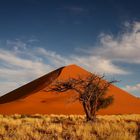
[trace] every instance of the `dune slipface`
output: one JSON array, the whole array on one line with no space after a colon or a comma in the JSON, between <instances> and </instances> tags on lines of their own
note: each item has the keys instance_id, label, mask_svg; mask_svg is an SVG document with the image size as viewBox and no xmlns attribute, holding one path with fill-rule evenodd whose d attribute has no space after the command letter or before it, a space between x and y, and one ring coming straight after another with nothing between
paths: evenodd
<instances>
[{"instance_id":1,"label":"dune slipface","mask_svg":"<svg viewBox=\"0 0 140 140\"><path fill-rule=\"evenodd\" d=\"M48 92L46 92L47 87L54 81L57 80L65 80L72 77L74 78L78 76L86 76L91 73L75 65L68 65L70 66L63 67L56 70L50 73L19 88L1 97L0 98L0 114L16 114L14 113L23 114L84 114L84 112L82 106L79 101L74 102L70 102L71 98L77 94L76 92L70 91L62 93ZM137 98L117 87L113 85L111 85L109 89L107 94L110 95L114 95L114 103L110 106L109 107L98 112L98 114L140 114L140 99Z\"/></svg>"}]
</instances>

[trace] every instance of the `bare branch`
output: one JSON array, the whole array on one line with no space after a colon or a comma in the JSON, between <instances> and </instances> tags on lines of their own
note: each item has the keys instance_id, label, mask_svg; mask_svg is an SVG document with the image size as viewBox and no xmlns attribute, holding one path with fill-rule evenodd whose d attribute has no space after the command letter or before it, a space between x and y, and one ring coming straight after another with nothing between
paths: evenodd
<instances>
[{"instance_id":1,"label":"bare branch","mask_svg":"<svg viewBox=\"0 0 140 140\"><path fill-rule=\"evenodd\" d=\"M90 74L89 76L81 78L80 76L76 78L70 78L64 81L55 81L46 91L64 92L69 91L67 90L72 90L79 94L79 96L74 96L68 101L71 102L71 101L73 102L77 100L79 100L82 104L86 114L87 118L87 120L89 120L93 119L94 116L95 118L96 112L97 110L101 108L106 107L113 102L113 97L104 98L103 96L105 95L107 90L108 90L109 86L114 83L117 82L116 80L110 81L109 82L104 79L105 76L103 75L101 76L93 74Z\"/></svg>"}]
</instances>

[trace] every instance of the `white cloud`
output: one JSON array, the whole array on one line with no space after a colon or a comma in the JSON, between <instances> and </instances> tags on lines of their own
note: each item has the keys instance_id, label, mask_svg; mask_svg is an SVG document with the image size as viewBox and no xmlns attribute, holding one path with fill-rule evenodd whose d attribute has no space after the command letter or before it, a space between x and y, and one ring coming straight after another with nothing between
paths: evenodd
<instances>
[{"instance_id":1,"label":"white cloud","mask_svg":"<svg viewBox=\"0 0 140 140\"><path fill-rule=\"evenodd\" d=\"M20 84L13 82L5 81L7 82L1 81L0 84L0 92L1 90L0 94L1 92L0 96L5 93L7 93L11 90L10 89L12 90L20 86Z\"/></svg>"},{"instance_id":2,"label":"white cloud","mask_svg":"<svg viewBox=\"0 0 140 140\"><path fill-rule=\"evenodd\" d=\"M24 58L20 56L21 52L19 51L15 53L14 54L13 50L9 51L11 50L0 49L0 83L1 81L0 88L0 94L4 94L4 93L14 89L30 81L47 73L51 71L54 68L50 65L48 65L41 61L38 61L39 58L33 54L32 53L29 55L33 56L32 55L37 59L26 58L27 53L30 53L25 51L23 52L22 50L22 55L23 53L25 56L25 58Z\"/></svg>"},{"instance_id":3,"label":"white cloud","mask_svg":"<svg viewBox=\"0 0 140 140\"><path fill-rule=\"evenodd\" d=\"M113 64L110 60L102 58L103 57L88 55L89 56L85 55L81 56L77 54L70 55L66 57L64 57L58 54L55 53L57 52L48 51L42 48L38 48L37 51L38 53L43 55L49 60L52 65L58 67L71 64L76 64L81 66L92 72L100 73L115 74L127 74L127 72L117 66Z\"/></svg>"},{"instance_id":4,"label":"white cloud","mask_svg":"<svg viewBox=\"0 0 140 140\"><path fill-rule=\"evenodd\" d=\"M92 72L98 73L115 74L126 74L128 73L119 67L113 64L110 60L102 58L103 57L93 56L92 55L86 56L78 56L74 55L76 56L72 56L70 60L73 63L75 63L83 67Z\"/></svg>"},{"instance_id":5,"label":"white cloud","mask_svg":"<svg viewBox=\"0 0 140 140\"><path fill-rule=\"evenodd\" d=\"M130 92L139 92L140 94L140 83L138 83L138 84L130 86L131 85L127 85L123 88L127 91Z\"/></svg>"},{"instance_id":6,"label":"white cloud","mask_svg":"<svg viewBox=\"0 0 140 140\"><path fill-rule=\"evenodd\" d=\"M100 39L98 45L88 49L88 51L83 49L83 56L78 53L69 54L68 56L63 56L53 51L44 49L45 48L36 47L36 48L31 45L32 41L28 41L24 42L20 40L12 41L7 41L5 48L11 48L9 49L4 49L4 47L0 49L0 90L1 88L0 94L4 94L5 90L9 91L26 83L40 76L45 74L54 69L62 66L74 63L83 67L88 70L92 72L98 73L115 74L126 74L131 73L127 70L123 69L118 65L114 63L115 61L119 62L128 63L133 63L140 64L140 22L135 22L132 24L128 24L130 23L125 24L125 28L123 32L117 36L112 36L108 34L101 34ZM128 86L127 89L131 87Z\"/></svg>"},{"instance_id":7,"label":"white cloud","mask_svg":"<svg viewBox=\"0 0 140 140\"><path fill-rule=\"evenodd\" d=\"M20 49L16 50L12 50L0 49L0 83L1 81L0 87L1 91L0 93L1 95L18 87L34 79L47 73L56 68L66 65L74 63L83 67L93 72L100 73L121 74L125 74L125 72L118 67L112 64L111 61L103 59L99 57L93 56L92 55L88 56L84 55L85 56L71 55L64 57L57 53L49 50L45 50L44 48L34 48L30 49L25 48L24 50Z\"/></svg>"},{"instance_id":8,"label":"white cloud","mask_svg":"<svg viewBox=\"0 0 140 140\"><path fill-rule=\"evenodd\" d=\"M66 58L60 55L55 52L48 50L47 50L43 48L36 48L36 52L37 54L42 56L46 58L50 63L52 65L55 67L63 66L68 64L69 63L68 60L69 62L68 58Z\"/></svg>"},{"instance_id":9,"label":"white cloud","mask_svg":"<svg viewBox=\"0 0 140 140\"><path fill-rule=\"evenodd\" d=\"M101 34L100 36L99 47L92 49L92 52L90 49L90 54L92 53L93 55L100 56L104 58L113 61L111 62L116 61L129 63L133 63L140 64L140 22L135 22L132 24L127 24L127 26L125 25L124 31L116 37L108 34Z\"/></svg>"}]
</instances>

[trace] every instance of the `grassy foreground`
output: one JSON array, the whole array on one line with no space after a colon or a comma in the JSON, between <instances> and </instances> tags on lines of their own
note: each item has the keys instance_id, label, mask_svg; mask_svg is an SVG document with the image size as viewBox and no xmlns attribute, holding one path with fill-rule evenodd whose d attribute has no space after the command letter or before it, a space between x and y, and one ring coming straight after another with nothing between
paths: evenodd
<instances>
[{"instance_id":1,"label":"grassy foreground","mask_svg":"<svg viewBox=\"0 0 140 140\"><path fill-rule=\"evenodd\" d=\"M33 115L20 115L17 114L9 116L4 115L0 115L0 140L140 140L140 115L113 115L97 116L97 120L95 123L89 122L87 123L85 120L85 116L73 115L68 116L62 115L37 115L39 114Z\"/></svg>"}]
</instances>

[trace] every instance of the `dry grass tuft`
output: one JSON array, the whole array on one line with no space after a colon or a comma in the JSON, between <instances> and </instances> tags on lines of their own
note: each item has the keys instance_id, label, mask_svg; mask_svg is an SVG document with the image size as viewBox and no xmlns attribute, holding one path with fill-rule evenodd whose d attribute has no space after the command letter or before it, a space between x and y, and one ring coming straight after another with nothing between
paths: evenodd
<instances>
[{"instance_id":1,"label":"dry grass tuft","mask_svg":"<svg viewBox=\"0 0 140 140\"><path fill-rule=\"evenodd\" d=\"M113 115L97 116L97 120L95 123L91 122L86 123L85 119L85 116L75 115L71 115L67 116L63 115L38 115L40 114L32 115L22 115L16 114L14 115L8 116L4 115L0 115L0 139L3 140L139 140L140 138L140 115Z\"/></svg>"}]
</instances>

